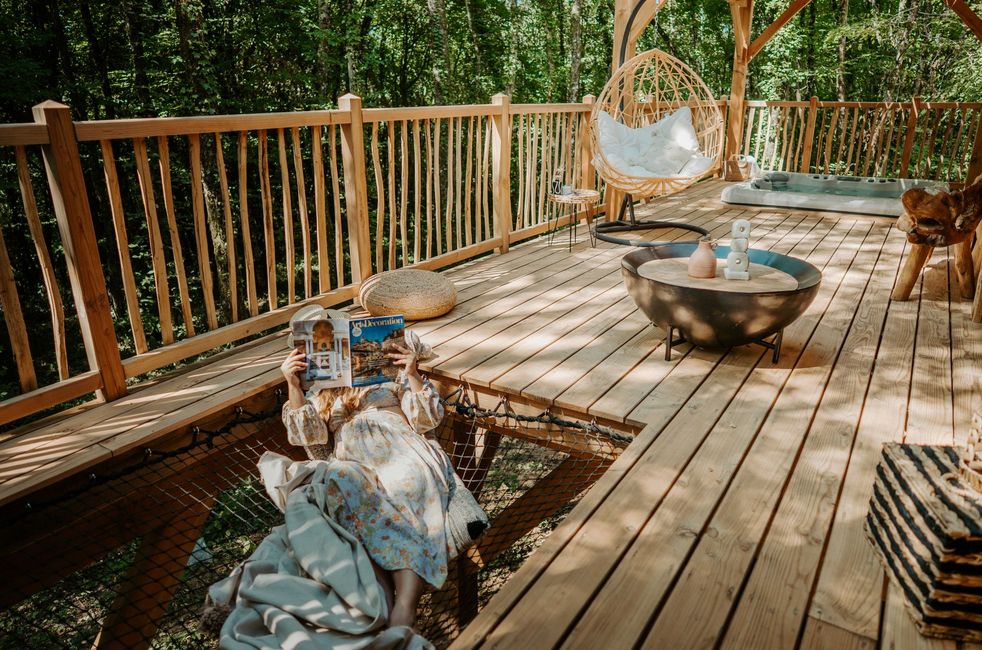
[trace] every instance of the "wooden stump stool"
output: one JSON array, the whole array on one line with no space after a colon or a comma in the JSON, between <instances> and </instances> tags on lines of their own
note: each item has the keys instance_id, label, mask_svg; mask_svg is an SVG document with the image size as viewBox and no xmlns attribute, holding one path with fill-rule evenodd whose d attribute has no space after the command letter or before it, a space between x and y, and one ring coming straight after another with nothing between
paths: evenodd
<instances>
[{"instance_id":1,"label":"wooden stump stool","mask_svg":"<svg viewBox=\"0 0 982 650\"><path fill-rule=\"evenodd\" d=\"M982 175L961 192L929 192L919 188L908 190L901 198L905 211L898 220L897 227L907 233L908 240L912 245L892 295L893 300L908 300L923 267L927 264L935 247L954 247L955 269L961 298L970 300L974 297L972 321L982 322L982 290L977 290L977 286L982 284ZM973 242L976 246L973 259Z\"/></svg>"}]
</instances>

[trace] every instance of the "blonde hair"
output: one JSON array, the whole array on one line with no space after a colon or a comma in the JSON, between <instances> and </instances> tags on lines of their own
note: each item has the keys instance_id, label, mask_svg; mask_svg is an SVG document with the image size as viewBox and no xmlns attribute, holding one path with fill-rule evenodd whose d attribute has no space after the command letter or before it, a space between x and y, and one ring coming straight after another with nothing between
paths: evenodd
<instances>
[{"instance_id":1,"label":"blonde hair","mask_svg":"<svg viewBox=\"0 0 982 650\"><path fill-rule=\"evenodd\" d=\"M328 388L320 390L314 397L315 406L320 416L326 421L330 420L333 407L336 401L340 399L343 417L348 418L360 409L365 392L362 388L346 387L338 387L336 388Z\"/></svg>"}]
</instances>

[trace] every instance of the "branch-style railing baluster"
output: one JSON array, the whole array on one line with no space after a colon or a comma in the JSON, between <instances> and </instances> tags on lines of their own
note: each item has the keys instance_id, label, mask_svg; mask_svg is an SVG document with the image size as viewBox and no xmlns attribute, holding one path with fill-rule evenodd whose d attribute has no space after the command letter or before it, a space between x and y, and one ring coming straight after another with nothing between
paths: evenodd
<instances>
[{"instance_id":1,"label":"branch-style railing baluster","mask_svg":"<svg viewBox=\"0 0 982 650\"><path fill-rule=\"evenodd\" d=\"M812 97L808 102L767 101L748 101L741 153L754 156L762 167L769 170L844 175L926 178L959 184L982 171L978 142L982 142L982 103L928 102L916 98L910 102L877 103L869 102L825 102Z\"/></svg>"},{"instance_id":2,"label":"branch-style railing baluster","mask_svg":"<svg viewBox=\"0 0 982 650\"><path fill-rule=\"evenodd\" d=\"M295 310L307 304L338 305L356 298L360 281L373 273L410 266L436 269L507 247L568 221L547 200L552 173L561 166L565 185L599 188L589 147L589 118L593 97L571 104L512 104L504 94L483 105L362 109L360 97L341 97L337 111L71 122L68 108L50 103L38 107L38 124L0 125L0 156L19 189L0 228L0 300L21 395L0 402L0 425L99 391L110 400L125 393L126 381L283 325ZM740 152L755 155L765 168L817 173L925 176L959 182L982 171L982 104L913 101L895 103L823 102L813 98L807 102L747 102ZM22 256L33 250L38 271L33 278L4 262L13 251ZM51 339L42 342L29 323L51 322ZM87 186L82 164L98 182ZM48 171L42 181L40 151Z\"/></svg>"}]
</instances>

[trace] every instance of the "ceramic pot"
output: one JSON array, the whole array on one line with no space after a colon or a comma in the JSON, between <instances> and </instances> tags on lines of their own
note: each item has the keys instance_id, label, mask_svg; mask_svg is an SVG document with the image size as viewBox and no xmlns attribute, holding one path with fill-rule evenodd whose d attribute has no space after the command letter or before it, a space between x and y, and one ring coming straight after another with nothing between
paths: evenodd
<instances>
[{"instance_id":1,"label":"ceramic pot","mask_svg":"<svg viewBox=\"0 0 982 650\"><path fill-rule=\"evenodd\" d=\"M712 278L716 276L717 264L716 256L714 251L715 245L707 236L699 240L697 249L690 257L688 263L688 276L696 278Z\"/></svg>"}]
</instances>

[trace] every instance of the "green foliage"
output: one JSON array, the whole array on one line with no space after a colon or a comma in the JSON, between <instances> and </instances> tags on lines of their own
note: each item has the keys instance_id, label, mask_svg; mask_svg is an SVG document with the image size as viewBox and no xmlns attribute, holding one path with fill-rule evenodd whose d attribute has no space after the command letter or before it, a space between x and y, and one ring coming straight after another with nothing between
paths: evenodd
<instances>
[{"instance_id":1,"label":"green foliage","mask_svg":"<svg viewBox=\"0 0 982 650\"><path fill-rule=\"evenodd\" d=\"M507 92L515 103L564 102L599 92L610 73L615 0L174 0L35 0L27 4L0 0L0 121L31 122L31 106L48 98L69 103L76 119L92 119L302 110L332 107L346 91L362 95L366 107L485 103L497 92ZM982 92L982 45L940 0L814 0L776 34L751 64L746 96L753 99L845 98L855 100L978 100ZM728 0L670 0L639 39L638 52L656 46L689 63L719 97L729 93L734 41ZM40 385L57 381L47 298L39 281L40 269L23 216L12 151L0 151L0 223L11 256ZM87 143L81 150L120 346L125 357L134 353L114 250L114 236L97 143ZM159 346L154 278L138 188L131 182L122 189L130 248L145 327L152 347ZM72 374L88 369L58 234L51 212L41 163L36 151L28 153L43 224L65 305ZM175 141L170 152L172 169L179 234L188 260L195 246L186 189L189 183L186 146ZM759 34L788 6L788 0L756 0L752 33ZM7 346L0 358L0 399L20 394L12 353ZM121 178L135 179L133 156L122 143L115 154ZM259 202L258 172L253 164L248 171L249 203ZM193 304L201 301L193 263L187 264ZM235 135L224 136L225 161L235 164ZM214 163L207 159L205 182L215 186ZM250 211L254 232L261 232L261 210ZM174 307L178 338L186 327ZM259 141L250 133L248 148L253 156ZM213 156L213 142L203 142L204 156ZM306 161L312 144L306 138L302 144ZM971 0L972 6L982 13L982 0ZM158 174L151 142L151 170ZM278 276L285 277L286 269L278 259ZM173 259L166 260L173 280Z\"/></svg>"},{"instance_id":2,"label":"green foliage","mask_svg":"<svg viewBox=\"0 0 982 650\"><path fill-rule=\"evenodd\" d=\"M572 53L573 0L270 0L258 4L239 0L123 0L37 1L27 7L5 0L1 4L0 112L4 121L28 121L31 105L49 97L69 102L78 118L93 118L296 110L333 106L341 93L352 91L364 97L366 107L484 102L496 92L511 91L515 102L567 101L574 53L581 59L579 94L599 92L610 70L614 0L580 0L581 52ZM931 99L971 100L982 90L982 48L941 0L866 1L814 0L772 39L751 66L749 95L755 98L835 97L840 38L845 44L842 68L849 100L903 99L917 93ZM658 46L689 62L718 94L727 93L734 43L727 0L672 0L642 36L638 49ZM757 0L753 33L759 33L787 7L787 0Z\"/></svg>"}]
</instances>

